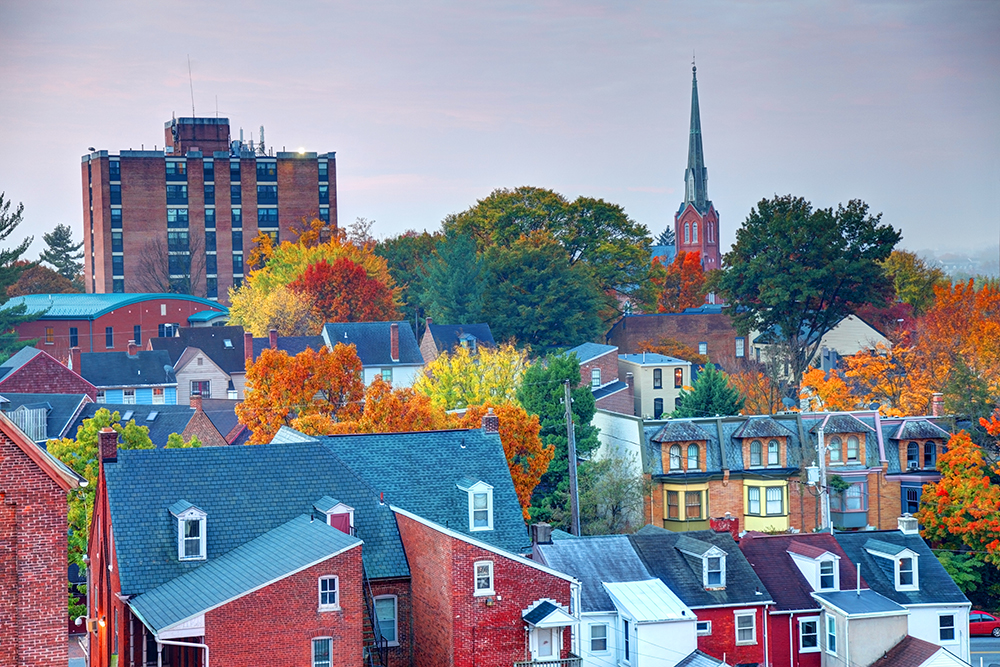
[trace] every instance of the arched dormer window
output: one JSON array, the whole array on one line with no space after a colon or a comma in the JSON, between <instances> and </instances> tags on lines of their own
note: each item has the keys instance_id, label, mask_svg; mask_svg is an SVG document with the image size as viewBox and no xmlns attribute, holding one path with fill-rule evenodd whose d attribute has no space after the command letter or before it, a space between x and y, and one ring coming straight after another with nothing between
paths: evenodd
<instances>
[{"instance_id":1,"label":"arched dormer window","mask_svg":"<svg viewBox=\"0 0 1000 667\"><path fill-rule=\"evenodd\" d=\"M780 466L779 451L779 443L775 440L770 440L768 444L767 465L770 466Z\"/></svg>"},{"instance_id":2,"label":"arched dormer window","mask_svg":"<svg viewBox=\"0 0 1000 667\"><path fill-rule=\"evenodd\" d=\"M684 228L684 243L690 243L690 225L689 223L685 223Z\"/></svg>"},{"instance_id":3,"label":"arched dormer window","mask_svg":"<svg viewBox=\"0 0 1000 667\"><path fill-rule=\"evenodd\" d=\"M692 443L687 447L687 470L700 470L699 451L698 444Z\"/></svg>"},{"instance_id":4,"label":"arched dormer window","mask_svg":"<svg viewBox=\"0 0 1000 667\"><path fill-rule=\"evenodd\" d=\"M924 445L924 468L934 468L936 465L937 447L935 441L926 441Z\"/></svg>"},{"instance_id":5,"label":"arched dormer window","mask_svg":"<svg viewBox=\"0 0 1000 667\"><path fill-rule=\"evenodd\" d=\"M916 442L909 442L907 446L907 452L906 469L915 469L919 467L919 444Z\"/></svg>"},{"instance_id":6,"label":"arched dormer window","mask_svg":"<svg viewBox=\"0 0 1000 667\"><path fill-rule=\"evenodd\" d=\"M692 226L692 243L698 243L698 223L693 221Z\"/></svg>"},{"instance_id":7,"label":"arched dormer window","mask_svg":"<svg viewBox=\"0 0 1000 667\"><path fill-rule=\"evenodd\" d=\"M681 450L680 446L675 444L670 447L669 454L669 466L671 470L679 470L681 467Z\"/></svg>"},{"instance_id":8,"label":"arched dormer window","mask_svg":"<svg viewBox=\"0 0 1000 667\"><path fill-rule=\"evenodd\" d=\"M829 446L829 461L832 463L842 463L843 459L842 442L840 438L836 436L831 438Z\"/></svg>"},{"instance_id":9,"label":"arched dormer window","mask_svg":"<svg viewBox=\"0 0 1000 667\"><path fill-rule=\"evenodd\" d=\"M762 443L758 440L751 441L750 450L750 467L762 467L763 465Z\"/></svg>"}]
</instances>

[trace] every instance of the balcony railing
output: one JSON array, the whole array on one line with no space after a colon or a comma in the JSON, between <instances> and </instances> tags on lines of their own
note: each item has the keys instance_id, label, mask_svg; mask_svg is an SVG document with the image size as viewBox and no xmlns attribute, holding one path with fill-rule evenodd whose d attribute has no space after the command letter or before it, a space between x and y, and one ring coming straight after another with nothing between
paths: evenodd
<instances>
[{"instance_id":1,"label":"balcony railing","mask_svg":"<svg viewBox=\"0 0 1000 667\"><path fill-rule=\"evenodd\" d=\"M544 659L514 662L512 667L580 667L581 661L580 657L570 653L567 658L555 659Z\"/></svg>"}]
</instances>

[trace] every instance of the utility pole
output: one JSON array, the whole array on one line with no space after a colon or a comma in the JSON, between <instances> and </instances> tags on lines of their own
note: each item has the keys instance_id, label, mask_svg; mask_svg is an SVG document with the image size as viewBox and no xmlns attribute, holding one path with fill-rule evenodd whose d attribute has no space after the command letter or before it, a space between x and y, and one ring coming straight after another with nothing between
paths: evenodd
<instances>
[{"instance_id":1,"label":"utility pole","mask_svg":"<svg viewBox=\"0 0 1000 667\"><path fill-rule=\"evenodd\" d=\"M830 518L830 503L829 490L827 482L826 453L826 449L824 435L824 429L821 425L817 430L818 442L817 450L818 454L820 493L821 511L821 530L833 533Z\"/></svg>"},{"instance_id":2,"label":"utility pole","mask_svg":"<svg viewBox=\"0 0 1000 667\"><path fill-rule=\"evenodd\" d=\"M564 385L564 400L566 412L568 459L568 466L570 485L571 522L571 533L577 536L581 535L579 508L579 502L577 478L577 460L575 438L575 431L573 422L571 388L570 380L565 380Z\"/></svg>"}]
</instances>

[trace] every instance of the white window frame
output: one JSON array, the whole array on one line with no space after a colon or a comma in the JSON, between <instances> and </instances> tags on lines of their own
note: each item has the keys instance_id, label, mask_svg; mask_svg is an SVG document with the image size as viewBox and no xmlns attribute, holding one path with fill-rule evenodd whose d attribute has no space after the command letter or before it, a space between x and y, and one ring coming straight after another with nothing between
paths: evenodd
<instances>
[{"instance_id":1,"label":"white window frame","mask_svg":"<svg viewBox=\"0 0 1000 667\"><path fill-rule=\"evenodd\" d=\"M393 368L381 368L380 371L380 376L383 381L387 383L392 383L393 379Z\"/></svg>"},{"instance_id":2,"label":"white window frame","mask_svg":"<svg viewBox=\"0 0 1000 667\"><path fill-rule=\"evenodd\" d=\"M669 466L669 471L682 470L681 453L681 448L679 444L672 444L668 450Z\"/></svg>"},{"instance_id":3,"label":"white window frame","mask_svg":"<svg viewBox=\"0 0 1000 667\"><path fill-rule=\"evenodd\" d=\"M825 651L829 654L838 656L836 619L834 616L828 614L826 617L825 630L824 634L826 639ZM832 643L832 651L831 648L831 643Z\"/></svg>"},{"instance_id":4,"label":"white window frame","mask_svg":"<svg viewBox=\"0 0 1000 667\"><path fill-rule=\"evenodd\" d=\"M784 487L770 486L768 487L764 487L764 511L766 516L782 516L786 515L785 508ZM770 506L771 502L776 502L780 503L779 512L772 512ZM777 500L767 497L774 494L770 493L772 489L778 491L778 496Z\"/></svg>"},{"instance_id":5,"label":"white window frame","mask_svg":"<svg viewBox=\"0 0 1000 667\"><path fill-rule=\"evenodd\" d=\"M318 607L318 611L336 611L340 610L340 596L339 577L336 575L325 575L319 577L317 581ZM330 593L323 590L323 584L328 581L334 581L334 587L333 593L335 598L333 603L323 603L323 597L324 593Z\"/></svg>"},{"instance_id":6,"label":"white window frame","mask_svg":"<svg viewBox=\"0 0 1000 667\"><path fill-rule=\"evenodd\" d=\"M136 404L136 388L123 388L123 395L122 404Z\"/></svg>"},{"instance_id":7,"label":"white window frame","mask_svg":"<svg viewBox=\"0 0 1000 667\"><path fill-rule=\"evenodd\" d=\"M781 467L780 457L781 451L780 442L775 439L770 439L767 444L767 460L766 467ZM774 455L774 461L772 464L772 451Z\"/></svg>"},{"instance_id":8,"label":"white window frame","mask_svg":"<svg viewBox=\"0 0 1000 667\"><path fill-rule=\"evenodd\" d=\"M943 613L938 615L939 621L938 627L939 633L939 643L943 644L958 643L957 618L957 614L953 612L954 613ZM946 617L951 619L950 629L953 635L951 639L947 639L943 638L942 634L945 629L945 627L942 622Z\"/></svg>"},{"instance_id":9,"label":"white window frame","mask_svg":"<svg viewBox=\"0 0 1000 667\"><path fill-rule=\"evenodd\" d=\"M310 646L310 663L311 667L333 667L333 650L332 637L315 637L311 639ZM316 661L316 642L326 642L329 657L329 661L321 662Z\"/></svg>"},{"instance_id":10,"label":"white window frame","mask_svg":"<svg viewBox=\"0 0 1000 667\"><path fill-rule=\"evenodd\" d=\"M152 404L165 404L165 388L161 387L152 387Z\"/></svg>"},{"instance_id":11,"label":"white window frame","mask_svg":"<svg viewBox=\"0 0 1000 667\"><path fill-rule=\"evenodd\" d=\"M495 588L494 565L494 561L475 561L473 569L473 589L475 597L486 596L491 596L495 595ZM479 568L484 565L488 566L489 578L489 587L481 589L478 587L479 581Z\"/></svg>"},{"instance_id":12,"label":"white window frame","mask_svg":"<svg viewBox=\"0 0 1000 667\"><path fill-rule=\"evenodd\" d=\"M621 662L628 665L633 664L632 655L633 651L632 632L632 623L629 618L620 617L622 624L622 644L620 648Z\"/></svg>"},{"instance_id":13,"label":"white window frame","mask_svg":"<svg viewBox=\"0 0 1000 667\"><path fill-rule=\"evenodd\" d=\"M741 358L745 357L745 337L735 337L735 354L736 358Z\"/></svg>"},{"instance_id":14,"label":"white window frame","mask_svg":"<svg viewBox=\"0 0 1000 667\"><path fill-rule=\"evenodd\" d=\"M820 640L821 628L821 616L811 616L809 617L800 617L798 620L799 627L798 638L798 653L813 653L821 651L821 644ZM803 646L803 632L802 628L805 623L815 623L815 631L814 635L816 640L816 646L812 647L807 647Z\"/></svg>"},{"instance_id":15,"label":"white window frame","mask_svg":"<svg viewBox=\"0 0 1000 667\"><path fill-rule=\"evenodd\" d=\"M493 530L494 519L493 514L493 487L485 482L480 481L468 488L469 520L469 530L473 532L480 531ZM475 497L478 493L480 495L485 494L487 501L487 526L475 526Z\"/></svg>"},{"instance_id":16,"label":"white window frame","mask_svg":"<svg viewBox=\"0 0 1000 667\"><path fill-rule=\"evenodd\" d=\"M608 627L608 623L595 623L589 625L589 652L592 654L605 654L609 653L610 649ZM605 648L603 649L594 649L594 640L599 641L603 640ZM594 632L595 628L603 628L603 637L595 637Z\"/></svg>"},{"instance_id":17,"label":"white window frame","mask_svg":"<svg viewBox=\"0 0 1000 667\"><path fill-rule=\"evenodd\" d=\"M393 604L395 630L394 635L394 639L391 640L387 639L387 646L395 647L400 645L399 638L399 625L398 602L398 597L395 595L382 595L374 597L376 614L377 614L378 604L379 600L392 600ZM380 633L381 631L381 620L379 620L380 626Z\"/></svg>"},{"instance_id":18,"label":"white window frame","mask_svg":"<svg viewBox=\"0 0 1000 667\"><path fill-rule=\"evenodd\" d=\"M696 636L708 636L712 634L712 620L697 620L696 623ZM702 629L698 626L704 626L704 629Z\"/></svg>"},{"instance_id":19,"label":"white window frame","mask_svg":"<svg viewBox=\"0 0 1000 667\"><path fill-rule=\"evenodd\" d=\"M818 581L818 590L822 591L839 589L839 569L836 560L830 559L819 560L818 569L819 578ZM829 586L823 586L823 576L829 576L832 580L832 584ZM828 575L824 575L823 570L823 566L827 564L831 565L831 571Z\"/></svg>"},{"instance_id":20,"label":"white window frame","mask_svg":"<svg viewBox=\"0 0 1000 667\"><path fill-rule=\"evenodd\" d=\"M753 645L757 644L756 629L756 611L739 610L734 612L734 623L735 641L736 645ZM741 618L747 618L748 616L751 620L751 640L740 640L740 629L745 630L748 628L740 628L739 624Z\"/></svg>"},{"instance_id":21,"label":"white window frame","mask_svg":"<svg viewBox=\"0 0 1000 667\"><path fill-rule=\"evenodd\" d=\"M895 587L897 591L912 591L919 590L918 567L918 555L908 550L905 554L897 555L894 559L895 581ZM901 581L902 572L901 567L901 562L904 558L910 560L912 579L912 584L902 584Z\"/></svg>"},{"instance_id":22,"label":"white window frame","mask_svg":"<svg viewBox=\"0 0 1000 667\"><path fill-rule=\"evenodd\" d=\"M591 387L600 387L602 382L601 372L601 368L597 367L591 369Z\"/></svg>"},{"instance_id":23,"label":"white window frame","mask_svg":"<svg viewBox=\"0 0 1000 667\"><path fill-rule=\"evenodd\" d=\"M725 587L726 583L726 567L725 556L714 555L706 555L703 560L704 572L704 588L710 588ZM719 582L714 584L709 582L710 574L716 570L710 570L710 562L717 559L719 563L719 568L717 571L719 575Z\"/></svg>"},{"instance_id":24,"label":"white window frame","mask_svg":"<svg viewBox=\"0 0 1000 667\"><path fill-rule=\"evenodd\" d=\"M178 523L178 560L183 561L207 560L207 515L203 512L194 508L190 508L177 515ZM199 523L199 553L194 556L185 556L185 530L186 524L190 521Z\"/></svg>"}]
</instances>

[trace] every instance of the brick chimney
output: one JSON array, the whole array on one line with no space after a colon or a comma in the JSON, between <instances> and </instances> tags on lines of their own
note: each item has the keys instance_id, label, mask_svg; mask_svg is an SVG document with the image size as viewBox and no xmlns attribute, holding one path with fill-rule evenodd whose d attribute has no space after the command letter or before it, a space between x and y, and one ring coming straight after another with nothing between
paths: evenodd
<instances>
[{"instance_id":1,"label":"brick chimney","mask_svg":"<svg viewBox=\"0 0 1000 667\"><path fill-rule=\"evenodd\" d=\"M70 351L70 368L79 375L81 372L81 349L78 347L72 347Z\"/></svg>"},{"instance_id":2,"label":"brick chimney","mask_svg":"<svg viewBox=\"0 0 1000 667\"><path fill-rule=\"evenodd\" d=\"M203 412L202 397L200 393L191 394L189 403L191 408L195 409L196 412Z\"/></svg>"},{"instance_id":3,"label":"brick chimney","mask_svg":"<svg viewBox=\"0 0 1000 667\"><path fill-rule=\"evenodd\" d=\"M499 433L499 417L494 413L493 408L489 408L487 413L482 418L481 425L484 433Z\"/></svg>"},{"instance_id":4,"label":"brick chimney","mask_svg":"<svg viewBox=\"0 0 1000 667\"><path fill-rule=\"evenodd\" d=\"M394 322L390 326L390 345L391 347L390 354L392 362L398 362L400 359L399 344L399 324Z\"/></svg>"},{"instance_id":5,"label":"brick chimney","mask_svg":"<svg viewBox=\"0 0 1000 667\"><path fill-rule=\"evenodd\" d=\"M430 317L426 317L425 320L425 328L429 328L429 327L432 323L432 318Z\"/></svg>"},{"instance_id":6,"label":"brick chimney","mask_svg":"<svg viewBox=\"0 0 1000 667\"><path fill-rule=\"evenodd\" d=\"M252 363L253 361L253 334L250 332L244 332L244 351L245 361Z\"/></svg>"},{"instance_id":7,"label":"brick chimney","mask_svg":"<svg viewBox=\"0 0 1000 667\"><path fill-rule=\"evenodd\" d=\"M103 427L99 433L99 449L102 462L115 462L117 459L118 435L116 431L109 427Z\"/></svg>"},{"instance_id":8,"label":"brick chimney","mask_svg":"<svg viewBox=\"0 0 1000 667\"><path fill-rule=\"evenodd\" d=\"M278 350L278 331L275 329L269 329L269 345L272 350Z\"/></svg>"},{"instance_id":9,"label":"brick chimney","mask_svg":"<svg viewBox=\"0 0 1000 667\"><path fill-rule=\"evenodd\" d=\"M942 393L932 393L931 408L932 416L937 417L942 417L944 414L944 398Z\"/></svg>"},{"instance_id":10,"label":"brick chimney","mask_svg":"<svg viewBox=\"0 0 1000 667\"><path fill-rule=\"evenodd\" d=\"M133 339L128 342L128 352L127 352L129 356L136 356L140 349Z\"/></svg>"}]
</instances>

